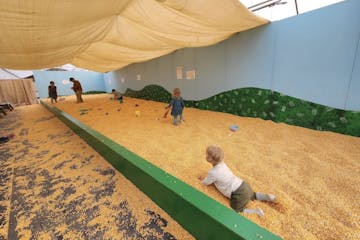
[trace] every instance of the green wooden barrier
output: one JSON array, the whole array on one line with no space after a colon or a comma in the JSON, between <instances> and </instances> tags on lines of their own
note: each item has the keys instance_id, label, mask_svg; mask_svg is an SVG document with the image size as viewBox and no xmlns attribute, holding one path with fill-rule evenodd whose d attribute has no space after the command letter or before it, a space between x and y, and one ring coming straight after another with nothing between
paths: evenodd
<instances>
[{"instance_id":1,"label":"green wooden barrier","mask_svg":"<svg viewBox=\"0 0 360 240\"><path fill-rule=\"evenodd\" d=\"M226 207L204 194L178 179L145 160L70 116L56 108L45 103L41 102L47 109L53 113L77 134L81 137L121 173L163 209L197 239L243 239L249 240L254 239L270 240L281 239L281 238L243 217L231 209Z\"/></svg>"}]
</instances>

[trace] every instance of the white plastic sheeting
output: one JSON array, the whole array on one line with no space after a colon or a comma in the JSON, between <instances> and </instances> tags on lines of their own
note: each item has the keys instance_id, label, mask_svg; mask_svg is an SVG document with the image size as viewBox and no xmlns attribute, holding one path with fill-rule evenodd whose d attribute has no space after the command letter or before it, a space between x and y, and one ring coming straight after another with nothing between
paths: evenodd
<instances>
[{"instance_id":1,"label":"white plastic sheeting","mask_svg":"<svg viewBox=\"0 0 360 240\"><path fill-rule=\"evenodd\" d=\"M35 69L48 68L70 63L78 67L100 72L105 72L118 69L132 63L145 61L166 54L183 47L195 47L211 45L227 38L237 32L246 30L267 23L267 20L260 18L253 14L237 0L73 0L0 0L0 67L14 69Z\"/></svg>"}]
</instances>

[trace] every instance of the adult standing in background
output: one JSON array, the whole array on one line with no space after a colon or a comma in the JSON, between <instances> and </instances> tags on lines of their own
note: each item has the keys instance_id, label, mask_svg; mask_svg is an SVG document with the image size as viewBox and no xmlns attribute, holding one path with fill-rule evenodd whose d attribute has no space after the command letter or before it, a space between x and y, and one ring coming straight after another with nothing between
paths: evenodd
<instances>
[{"instance_id":1,"label":"adult standing in background","mask_svg":"<svg viewBox=\"0 0 360 240\"><path fill-rule=\"evenodd\" d=\"M73 82L73 86L72 88L76 95L77 99L77 103L83 102L82 95L82 87L79 81L74 79L75 78L71 77L70 76L69 81Z\"/></svg>"}]
</instances>

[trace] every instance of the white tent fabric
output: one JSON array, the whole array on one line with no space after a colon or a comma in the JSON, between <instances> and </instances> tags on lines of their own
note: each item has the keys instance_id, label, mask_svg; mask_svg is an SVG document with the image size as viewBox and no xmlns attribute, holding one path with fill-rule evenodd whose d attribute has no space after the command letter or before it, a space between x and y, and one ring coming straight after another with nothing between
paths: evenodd
<instances>
[{"instance_id":1,"label":"white tent fabric","mask_svg":"<svg viewBox=\"0 0 360 240\"><path fill-rule=\"evenodd\" d=\"M23 70L12 70L8 69L0 68L0 79L20 79L29 77L33 75L33 71Z\"/></svg>"},{"instance_id":2,"label":"white tent fabric","mask_svg":"<svg viewBox=\"0 0 360 240\"><path fill-rule=\"evenodd\" d=\"M0 0L0 55L0 67L14 69L35 69L48 68L70 63L78 67L101 72L105 72L118 69L132 63L145 61L166 54L183 47L195 47L211 45L227 38L237 32L246 30L267 23L267 21L253 14L237 0L72 0L61 1L56 0Z\"/></svg>"}]
</instances>

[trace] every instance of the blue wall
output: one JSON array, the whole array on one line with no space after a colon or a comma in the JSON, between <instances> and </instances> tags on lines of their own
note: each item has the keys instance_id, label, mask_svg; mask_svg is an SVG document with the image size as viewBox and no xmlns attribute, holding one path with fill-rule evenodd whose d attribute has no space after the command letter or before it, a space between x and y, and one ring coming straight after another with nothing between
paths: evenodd
<instances>
[{"instance_id":1,"label":"blue wall","mask_svg":"<svg viewBox=\"0 0 360 240\"><path fill-rule=\"evenodd\" d=\"M350 109L355 109L359 110L360 98L360 32L357 44L357 52L356 52L354 57L355 59L354 64L352 69L351 78L347 91L348 93L346 101L346 106Z\"/></svg>"},{"instance_id":2,"label":"blue wall","mask_svg":"<svg viewBox=\"0 0 360 240\"><path fill-rule=\"evenodd\" d=\"M71 88L74 85L68 81L70 77L74 77L75 79L79 80L83 88L83 92L92 91L105 91L105 86L102 73L93 72L89 71L34 71L34 77L37 90L39 92L40 98L44 98L48 97L48 87L50 81L54 81L57 88L58 95L70 95L75 94Z\"/></svg>"},{"instance_id":3,"label":"blue wall","mask_svg":"<svg viewBox=\"0 0 360 240\"><path fill-rule=\"evenodd\" d=\"M105 74L105 84L108 91L113 87L123 92L128 88L139 90L150 84L159 84L171 92L174 87L180 87L184 98L190 100L200 100L221 92L237 88L254 87L269 89L288 95L316 103L347 110L360 110L360 52L359 48L360 30L360 1L354 0L350 0L280 21L269 24L265 26L236 34L232 38L210 47L183 49L153 60L128 66L120 70ZM176 66L183 66L183 76L187 70L196 69L196 80L176 79ZM137 74L141 74L141 80L137 80Z\"/></svg>"},{"instance_id":4,"label":"blue wall","mask_svg":"<svg viewBox=\"0 0 360 240\"><path fill-rule=\"evenodd\" d=\"M360 110L360 102L346 102L348 94L348 87L351 81L356 81L351 74L352 72L355 59L360 30L360 1L349 1L306 14L297 18L291 18L278 23L277 48L275 59L274 80L273 89L288 95L343 109L355 109ZM360 88L356 90L359 92Z\"/></svg>"}]
</instances>

